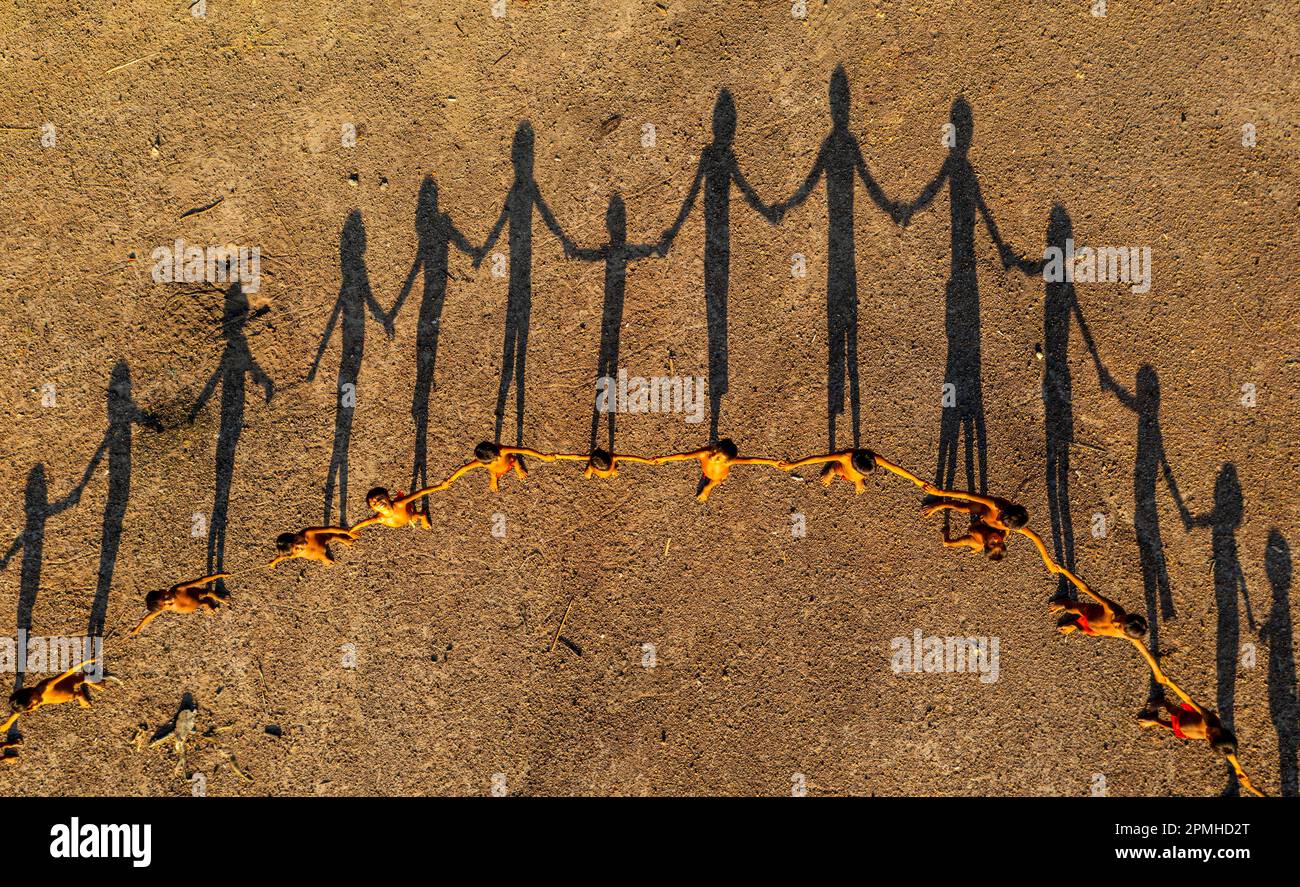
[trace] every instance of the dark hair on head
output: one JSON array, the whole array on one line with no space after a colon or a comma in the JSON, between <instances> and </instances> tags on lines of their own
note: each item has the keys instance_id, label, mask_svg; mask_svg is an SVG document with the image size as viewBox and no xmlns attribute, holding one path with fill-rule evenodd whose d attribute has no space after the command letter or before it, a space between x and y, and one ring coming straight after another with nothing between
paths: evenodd
<instances>
[{"instance_id":1,"label":"dark hair on head","mask_svg":"<svg viewBox=\"0 0 1300 887\"><path fill-rule=\"evenodd\" d=\"M277 548L281 551L287 551L293 545L300 541L302 537L299 533L287 532L279 535L276 539L275 543Z\"/></svg>"},{"instance_id":2,"label":"dark hair on head","mask_svg":"<svg viewBox=\"0 0 1300 887\"><path fill-rule=\"evenodd\" d=\"M1124 621L1124 631L1127 636L1134 639L1140 639L1147 633L1148 627L1147 621L1143 616L1136 614L1129 614Z\"/></svg>"},{"instance_id":3,"label":"dark hair on head","mask_svg":"<svg viewBox=\"0 0 1300 887\"><path fill-rule=\"evenodd\" d=\"M475 447L474 452L475 458L479 461L484 463L491 462L499 456L500 452L499 446L492 442L485 441L480 443Z\"/></svg>"},{"instance_id":4,"label":"dark hair on head","mask_svg":"<svg viewBox=\"0 0 1300 887\"><path fill-rule=\"evenodd\" d=\"M877 466L876 457L875 453L868 449L855 449L852 454L850 461L853 468L859 472L865 474L874 471Z\"/></svg>"},{"instance_id":5,"label":"dark hair on head","mask_svg":"<svg viewBox=\"0 0 1300 887\"><path fill-rule=\"evenodd\" d=\"M605 450L596 448L591 451L589 458L589 464L598 470L609 470L613 464L612 454Z\"/></svg>"},{"instance_id":6,"label":"dark hair on head","mask_svg":"<svg viewBox=\"0 0 1300 887\"><path fill-rule=\"evenodd\" d=\"M738 449L734 442L729 438L718 440L715 446L716 450L724 455L729 459L735 459L738 455Z\"/></svg>"},{"instance_id":7,"label":"dark hair on head","mask_svg":"<svg viewBox=\"0 0 1300 887\"><path fill-rule=\"evenodd\" d=\"M171 589L157 589L149 592L146 596L146 605L149 610L155 609L159 603L169 595Z\"/></svg>"},{"instance_id":8,"label":"dark hair on head","mask_svg":"<svg viewBox=\"0 0 1300 887\"><path fill-rule=\"evenodd\" d=\"M1026 508L1020 504L1010 503L1002 510L1002 521L1007 527L1015 529L1024 527L1028 522L1029 516Z\"/></svg>"},{"instance_id":9,"label":"dark hair on head","mask_svg":"<svg viewBox=\"0 0 1300 887\"><path fill-rule=\"evenodd\" d=\"M373 487L366 495L366 501L368 502L374 499L384 498L385 499L389 498L389 492L387 488L381 487Z\"/></svg>"},{"instance_id":10,"label":"dark hair on head","mask_svg":"<svg viewBox=\"0 0 1300 887\"><path fill-rule=\"evenodd\" d=\"M12 712L17 712L25 710L34 696L35 687L28 687L16 691L12 693L9 699L9 707Z\"/></svg>"},{"instance_id":11,"label":"dark hair on head","mask_svg":"<svg viewBox=\"0 0 1300 887\"><path fill-rule=\"evenodd\" d=\"M1222 756L1234 755L1238 752L1237 740L1233 732L1221 727L1214 733L1211 743L1214 750Z\"/></svg>"}]
</instances>

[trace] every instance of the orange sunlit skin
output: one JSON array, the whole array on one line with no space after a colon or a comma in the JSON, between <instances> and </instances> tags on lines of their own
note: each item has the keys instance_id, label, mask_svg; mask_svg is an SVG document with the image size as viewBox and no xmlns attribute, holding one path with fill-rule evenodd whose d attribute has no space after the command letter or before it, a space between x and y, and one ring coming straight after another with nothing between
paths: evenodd
<instances>
[{"instance_id":1,"label":"orange sunlit skin","mask_svg":"<svg viewBox=\"0 0 1300 887\"><path fill-rule=\"evenodd\" d=\"M1139 716L1139 723L1148 727L1161 726L1187 737L1193 737L1191 731L1201 731L1199 738L1208 738L1213 731L1206 728L1206 716L1213 718L1213 724L1222 729L1213 713L1200 706L1176 683L1165 674L1143 640L1130 634L1123 634L1147 664L1156 682L1162 686L1173 691L1181 701L1176 708L1167 701L1163 694L1149 703L1147 708ZM1098 605L1111 607L1116 613L1122 612L1118 605L1094 591L1071 571L1057 564L1051 556L1043 539L1034 531L1022 527L1014 531L1027 538L1034 544L1049 572L1063 576ZM1233 768L1241 784L1253 794L1263 796L1242 768L1236 755L1235 737L1227 736L1232 739L1230 752L1225 741L1218 750ZM1171 714L1169 720L1159 719L1160 708ZM1172 730L1176 721L1179 727L1177 731Z\"/></svg>"},{"instance_id":2,"label":"orange sunlit skin","mask_svg":"<svg viewBox=\"0 0 1300 887\"><path fill-rule=\"evenodd\" d=\"M700 502L706 502L713 489L726 480L733 466L742 464L765 465L776 467L780 466L781 460L758 457L739 457L734 443L729 439L723 439L708 447L693 451L657 457L652 460L656 465L679 461L697 460L701 466L702 476L696 499Z\"/></svg>"},{"instance_id":3,"label":"orange sunlit skin","mask_svg":"<svg viewBox=\"0 0 1300 887\"><path fill-rule=\"evenodd\" d=\"M47 678L33 685L14 692L9 701L11 716L0 728L0 733L6 732L22 715L30 715L45 706L75 701L83 708L91 708L91 689L100 692L105 688L89 680L83 667L95 663L95 658L82 662L59 675Z\"/></svg>"},{"instance_id":4,"label":"orange sunlit skin","mask_svg":"<svg viewBox=\"0 0 1300 887\"><path fill-rule=\"evenodd\" d=\"M489 476L489 489L495 493L500 491L500 480L513 470L521 480L527 478L527 469L523 460L525 456L547 462L556 461L556 455L544 454L530 448L502 446L489 442L481 442L475 449L475 460L457 469L445 480L439 484L414 492L411 497L418 498L430 493L447 489L462 476L475 469L485 469Z\"/></svg>"},{"instance_id":5,"label":"orange sunlit skin","mask_svg":"<svg viewBox=\"0 0 1300 887\"><path fill-rule=\"evenodd\" d=\"M1058 632L1068 635L1076 630L1087 635L1118 638L1127 640L1140 639L1147 633L1147 622L1141 615L1128 613L1118 604L1098 594L1099 601L1078 600L1062 595L1055 596L1049 603L1049 612L1065 612L1058 622Z\"/></svg>"},{"instance_id":6,"label":"orange sunlit skin","mask_svg":"<svg viewBox=\"0 0 1300 887\"><path fill-rule=\"evenodd\" d=\"M146 602L148 613L129 635L133 636L138 635L151 621L166 612L189 613L200 611L209 612L214 611L220 607L222 599L215 591L204 587L219 579L229 578L231 574L217 573L200 579L174 585L168 589L150 592L146 598Z\"/></svg>"},{"instance_id":7,"label":"orange sunlit skin","mask_svg":"<svg viewBox=\"0 0 1300 887\"><path fill-rule=\"evenodd\" d=\"M554 454L555 461L581 461L586 463L583 474L584 478L613 478L618 476L618 464L623 463L657 464L654 459L639 456L622 454L614 454L601 449L595 449L589 454Z\"/></svg>"},{"instance_id":8,"label":"orange sunlit skin","mask_svg":"<svg viewBox=\"0 0 1300 887\"><path fill-rule=\"evenodd\" d=\"M334 542L349 546L356 538L346 527L310 527L295 533L286 533L277 538L276 545L279 554L266 565L268 569L288 560L299 558L316 561L331 566L336 562L328 546Z\"/></svg>"},{"instance_id":9,"label":"orange sunlit skin","mask_svg":"<svg viewBox=\"0 0 1300 887\"><path fill-rule=\"evenodd\" d=\"M1028 512L1023 506L1002 498L980 495L964 491L946 490L938 488L931 484L921 484L926 491L943 500L953 500L969 503L966 507L960 508L950 505L943 506L954 510L958 510L978 518L981 522L1004 532L1010 532L1026 526L1028 522ZM926 510L927 515L934 513L934 510Z\"/></svg>"},{"instance_id":10,"label":"orange sunlit skin","mask_svg":"<svg viewBox=\"0 0 1300 887\"><path fill-rule=\"evenodd\" d=\"M1222 724L1214 711L1200 707L1193 702L1184 702L1174 705L1162 694L1149 701L1147 706L1136 717L1142 727L1167 729L1179 739L1207 742L1215 752L1225 758L1229 762L1242 786L1255 795L1263 797L1263 793L1256 789L1237 759L1237 741L1235 735ZM1161 713L1168 715L1162 719Z\"/></svg>"},{"instance_id":11,"label":"orange sunlit skin","mask_svg":"<svg viewBox=\"0 0 1300 887\"><path fill-rule=\"evenodd\" d=\"M822 456L809 457L792 462L782 461L777 464L778 469L788 471L802 467L820 464L824 466L820 474L820 481L828 489L837 477L853 484L857 495L865 491L865 480L867 475L874 470L878 463L878 456L869 450L855 449Z\"/></svg>"},{"instance_id":12,"label":"orange sunlit skin","mask_svg":"<svg viewBox=\"0 0 1300 887\"><path fill-rule=\"evenodd\" d=\"M406 526L414 526L430 530L431 524L427 512L415 504L425 493L421 491L407 496L402 493L390 494L387 489L376 487L367 494L367 503L375 514L371 517L363 520L349 528L349 532L354 535L363 528L374 526L383 526L391 528L400 528Z\"/></svg>"},{"instance_id":13,"label":"orange sunlit skin","mask_svg":"<svg viewBox=\"0 0 1300 887\"><path fill-rule=\"evenodd\" d=\"M969 548L975 554L986 554L990 560L999 561L1005 557L1007 531L1001 527L992 525L984 520L983 512L979 505L950 502L939 502L923 508L923 515L930 516L945 511L953 511L969 515L970 521L965 534L952 538L946 525L942 532L942 542L946 548Z\"/></svg>"}]
</instances>

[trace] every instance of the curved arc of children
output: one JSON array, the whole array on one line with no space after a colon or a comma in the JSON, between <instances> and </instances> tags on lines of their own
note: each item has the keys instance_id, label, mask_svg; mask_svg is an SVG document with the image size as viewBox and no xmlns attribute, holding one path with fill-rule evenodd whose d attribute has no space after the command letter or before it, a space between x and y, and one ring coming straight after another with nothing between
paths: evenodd
<instances>
[{"instance_id":1,"label":"curved arc of children","mask_svg":"<svg viewBox=\"0 0 1300 887\"><path fill-rule=\"evenodd\" d=\"M146 595L147 614L129 634L134 637L163 612L212 612L226 600L208 586L217 580L272 568L297 557L333 565L330 543L352 544L361 530L370 526L432 528L427 509L419 504L427 496L444 490L475 469L486 471L491 492L499 492L501 479L512 473L523 479L527 476L525 457L544 462L571 461L586 462L584 477L614 478L620 463L659 465L694 460L700 464L701 478L696 498L703 503L729 475L733 465L763 465L787 472L802 467L822 465L821 482L828 487L838 478L854 484L856 494L865 492L865 477L878 467L903 479L938 501L924 508L927 515L950 509L970 516L967 535L951 540L944 529L944 546L969 549L1001 561L1008 535L1022 535L1032 543L1049 573L1064 577L1093 603L1089 604L1054 598L1049 610L1070 610L1057 627L1065 634L1077 629L1087 634L1125 639L1136 649L1159 684L1175 693L1182 702L1181 713L1165 702L1171 722L1161 721L1155 711L1139 723L1170 728L1180 739L1203 738L1228 761L1241 784L1253 795L1262 796L1238 761L1235 738L1219 724L1216 713L1196 703L1178 684L1167 676L1143 641L1145 622L1097 592L1073 572L1055 562L1042 538L1027 526L1028 515L1023 506L995 497L941 488L871 450L857 449L793 460L741 456L732 440L723 439L700 449L652 457L611 453L597 448L589 453L543 453L535 449L484 442L475 447L475 459L456 469L442 482L407 494L391 495L387 489L376 487L366 497L374 515L348 527L311 527L276 538L277 554L270 562L185 582ZM10 700L12 715L0 728L3 735L20 717L43 706L76 700L83 707L90 707L90 688L101 689L80 672L91 660L15 694ZM1142 631L1132 630L1135 618Z\"/></svg>"}]
</instances>

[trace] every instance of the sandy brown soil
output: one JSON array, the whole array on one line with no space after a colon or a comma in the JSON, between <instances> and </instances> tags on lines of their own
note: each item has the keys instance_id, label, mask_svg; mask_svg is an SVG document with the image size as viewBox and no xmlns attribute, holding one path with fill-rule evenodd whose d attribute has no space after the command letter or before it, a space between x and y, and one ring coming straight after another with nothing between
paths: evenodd
<instances>
[{"instance_id":1,"label":"sandy brown soil","mask_svg":"<svg viewBox=\"0 0 1300 887\"><path fill-rule=\"evenodd\" d=\"M1286 2L1114 2L1100 19L1084 3L811 3L803 21L783 2L512 2L499 20L486 1L427 4L209 3L202 19L177 4L0 2L0 299L1 545L76 485L108 426L105 394L119 360L129 365L132 398L167 429L131 428L129 492L107 602L108 668L124 682L87 711L60 705L24 721L21 760L0 770L3 794L189 794L168 750L133 747L138 726L159 727L192 692L202 727L232 726L188 755L210 794L489 794L499 773L509 794L790 793L802 773L809 794L1090 794L1102 773L1109 794L1217 795L1229 780L1207 749L1136 727L1147 684L1140 663L1123 644L1056 634L1044 604L1056 587L1023 543L1000 565L942 549L904 484L878 476L863 495L742 468L704 506L692 502L692 468L626 469L615 482L584 481L574 465L541 466L491 499L474 476L433 500L434 532L377 531L341 554L339 567L289 566L232 580L230 604L213 617L167 615L128 641L147 591L206 571L207 535L192 536L193 515L211 519L223 391L185 422L225 348L221 287L152 282L150 253L175 241L260 247L263 279L237 326L275 395L248 379L229 499L226 566L241 569L268 559L276 533L321 521L335 433L340 339L336 330L313 381L306 377L341 288L340 235L358 211L369 287L385 310L394 304L416 256L416 203L424 176L436 177L441 206L475 244L484 239L512 182L511 144L521 120L535 131L535 182L563 227L584 247L600 244L610 192L626 200L629 241L653 240L674 221L701 157L719 89L735 97L737 161L763 200L786 198L802 183L830 126L828 81L842 63L853 97L849 129L888 197L911 201L946 161L942 127L959 95L972 107L971 167L1005 241L1040 256L1051 206L1067 209L1079 243L1152 247L1153 286L1142 295L1121 284L1078 285L1077 297L1106 366L1131 391L1143 363L1158 371L1164 451L1191 513L1214 512L1216 480L1231 462L1241 487L1239 522L1229 487L1209 525L1186 532L1162 477L1153 499L1176 618L1159 620L1165 665L1201 701L1230 705L1246 766L1268 793L1295 792L1296 689L1289 552L1300 542L1297 478L1297 24ZM827 446L827 195L823 186L775 227L731 193L729 385L719 427L747 452L796 456ZM951 232L947 186L903 230L857 190L855 226L863 442L931 478L939 446ZM1043 371L1045 283L1003 266L982 224L975 229L989 490L1020 496L1049 535ZM1111 596L1145 613L1133 466L1141 459L1136 415L1102 387L1076 327L1065 359L1073 376L1069 490L1079 572ZM536 218L524 440L540 449L585 450L605 291L601 263L570 261ZM429 476L442 477L494 430L509 282L453 249L429 407ZM109 468L99 464L78 504L52 516L0 572L0 634L14 635L25 592L34 634L84 634L100 578ZM636 261L627 277L619 364L635 375L708 373L702 208L697 204L666 257ZM419 280L389 339L368 315L349 453L348 518L361 518L371 484L408 488ZM891 673L890 640L916 631L999 638L1000 676ZM674 415L620 416L619 450L664 452L700 446L708 430ZM547 648L571 599L565 635L580 651ZM807 256L807 277L790 275L792 254ZM805 515L807 538L792 538L792 513ZM1108 515L1109 533L1090 535L1095 513ZM343 124L356 125L356 147L341 146ZM503 439L513 444L513 389Z\"/></svg>"}]
</instances>

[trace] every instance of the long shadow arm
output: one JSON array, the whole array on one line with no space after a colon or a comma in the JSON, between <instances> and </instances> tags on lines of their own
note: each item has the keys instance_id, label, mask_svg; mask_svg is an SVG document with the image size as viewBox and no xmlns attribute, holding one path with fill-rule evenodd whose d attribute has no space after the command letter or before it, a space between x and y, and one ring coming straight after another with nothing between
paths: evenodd
<instances>
[{"instance_id":1,"label":"long shadow arm","mask_svg":"<svg viewBox=\"0 0 1300 887\"><path fill-rule=\"evenodd\" d=\"M499 237L509 216L510 205L515 196L517 186L512 186L505 199L500 213L489 232L482 246L475 249L474 255L473 266L477 268Z\"/></svg>"},{"instance_id":2,"label":"long shadow arm","mask_svg":"<svg viewBox=\"0 0 1300 887\"><path fill-rule=\"evenodd\" d=\"M560 242L566 254L576 252L577 247L564 231L535 184L533 188L534 202L543 221Z\"/></svg>"},{"instance_id":3,"label":"long shadow arm","mask_svg":"<svg viewBox=\"0 0 1300 887\"><path fill-rule=\"evenodd\" d=\"M1028 275L1039 275L1045 266L1045 260L1032 261L1022 256L1002 238L993 217L984 200L978 180L976 178L974 187L976 204L990 237L998 249L1003 266L1008 269L1014 267Z\"/></svg>"},{"instance_id":4,"label":"long shadow arm","mask_svg":"<svg viewBox=\"0 0 1300 887\"><path fill-rule=\"evenodd\" d=\"M109 447L109 440L107 435L88 463L78 484L62 499L50 505L46 512L47 516L54 516L59 514L78 503L83 492Z\"/></svg>"},{"instance_id":5,"label":"long shadow arm","mask_svg":"<svg viewBox=\"0 0 1300 887\"><path fill-rule=\"evenodd\" d=\"M223 375L224 365L227 359L226 355L223 353L221 361L208 380L187 417L187 422L192 424L200 411L213 394L218 383Z\"/></svg>"},{"instance_id":6,"label":"long shadow arm","mask_svg":"<svg viewBox=\"0 0 1300 887\"><path fill-rule=\"evenodd\" d=\"M902 223L906 224L910 217L918 211L927 208L950 175L950 165L952 161L951 156L945 160L935 178L925 185L922 189L916 200L910 203L898 203Z\"/></svg>"},{"instance_id":7,"label":"long shadow arm","mask_svg":"<svg viewBox=\"0 0 1300 887\"><path fill-rule=\"evenodd\" d=\"M890 200L872 175L858 146L854 144L853 149L854 155L853 162L859 176L870 198L877 207L888 214L896 222L902 221L903 215L903 209L902 205Z\"/></svg>"},{"instance_id":8,"label":"long shadow arm","mask_svg":"<svg viewBox=\"0 0 1300 887\"><path fill-rule=\"evenodd\" d=\"M803 182L790 197L778 204L775 208L779 215L783 217L785 213L802 205L810 195L825 171L825 161L827 150L826 142L823 142L814 161L813 165Z\"/></svg>"},{"instance_id":9,"label":"long shadow arm","mask_svg":"<svg viewBox=\"0 0 1300 887\"><path fill-rule=\"evenodd\" d=\"M326 348L330 340L342 310L343 304L342 296L340 296L335 305L322 337L321 341L307 376L307 382L313 381Z\"/></svg>"},{"instance_id":10,"label":"long shadow arm","mask_svg":"<svg viewBox=\"0 0 1300 887\"><path fill-rule=\"evenodd\" d=\"M696 174L675 220L663 233L657 245L657 250L661 256L666 254L689 214L698 196L704 178L704 163L702 158L697 167Z\"/></svg>"},{"instance_id":11,"label":"long shadow arm","mask_svg":"<svg viewBox=\"0 0 1300 887\"><path fill-rule=\"evenodd\" d=\"M731 172L732 178L748 204L770 222L776 223L780 218L779 204L768 205L761 200L756 191L745 178L733 153L731 157Z\"/></svg>"}]
</instances>

